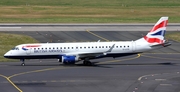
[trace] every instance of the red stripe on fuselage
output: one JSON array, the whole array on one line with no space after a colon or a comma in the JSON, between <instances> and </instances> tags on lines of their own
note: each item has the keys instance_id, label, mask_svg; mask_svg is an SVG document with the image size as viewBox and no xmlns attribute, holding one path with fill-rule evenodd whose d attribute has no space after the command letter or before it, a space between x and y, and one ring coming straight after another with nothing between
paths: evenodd
<instances>
[{"instance_id":1,"label":"red stripe on fuselage","mask_svg":"<svg viewBox=\"0 0 180 92\"><path fill-rule=\"evenodd\" d=\"M25 47L29 48L32 47L40 47L42 45L25 45L27 46L22 46Z\"/></svg>"},{"instance_id":2,"label":"red stripe on fuselage","mask_svg":"<svg viewBox=\"0 0 180 92\"><path fill-rule=\"evenodd\" d=\"M153 32L159 28L164 27L166 27L168 20L164 20L166 21L163 21L159 24L153 27L150 32Z\"/></svg>"}]
</instances>

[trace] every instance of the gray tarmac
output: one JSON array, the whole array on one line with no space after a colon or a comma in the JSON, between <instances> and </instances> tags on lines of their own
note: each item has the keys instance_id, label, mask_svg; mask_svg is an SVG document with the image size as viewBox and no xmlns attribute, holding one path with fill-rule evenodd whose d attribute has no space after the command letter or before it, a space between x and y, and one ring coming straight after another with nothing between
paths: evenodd
<instances>
[{"instance_id":1,"label":"gray tarmac","mask_svg":"<svg viewBox=\"0 0 180 92\"><path fill-rule=\"evenodd\" d=\"M0 90L3 92L66 92L179 92L180 90L179 85L180 87L180 48L179 50L180 43L169 40L172 44L171 46L162 49L144 53L140 55L135 55L112 59L114 58L106 58L93 60L91 61L95 64L91 66L83 66L81 61L75 65L64 65L60 63L55 59L28 60L26 60L26 66L20 66L21 62L0 62ZM31 31L0 31L2 32L19 34L23 34L31 36L41 42L66 42L89 41L95 41L99 40L104 41L120 41L135 40L141 37L148 32L140 31L95 31L91 32L87 31L69 31L71 32L63 31L35 31ZM169 33L175 31L170 31Z\"/></svg>"}]
</instances>

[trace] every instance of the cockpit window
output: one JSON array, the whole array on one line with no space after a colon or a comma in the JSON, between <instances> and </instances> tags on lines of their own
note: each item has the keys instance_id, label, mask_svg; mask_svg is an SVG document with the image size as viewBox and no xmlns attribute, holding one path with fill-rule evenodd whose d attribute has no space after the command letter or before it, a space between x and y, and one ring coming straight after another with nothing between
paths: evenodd
<instances>
[{"instance_id":1,"label":"cockpit window","mask_svg":"<svg viewBox=\"0 0 180 92\"><path fill-rule=\"evenodd\" d=\"M14 47L14 48L11 49L13 50L19 50L19 48L18 47Z\"/></svg>"}]
</instances>

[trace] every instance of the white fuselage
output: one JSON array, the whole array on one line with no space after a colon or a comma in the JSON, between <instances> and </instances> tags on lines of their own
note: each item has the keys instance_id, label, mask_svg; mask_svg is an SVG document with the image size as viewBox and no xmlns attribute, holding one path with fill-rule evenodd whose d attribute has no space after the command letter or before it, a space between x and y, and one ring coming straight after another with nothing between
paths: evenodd
<instances>
[{"instance_id":1,"label":"white fuselage","mask_svg":"<svg viewBox=\"0 0 180 92\"><path fill-rule=\"evenodd\" d=\"M101 55L101 56L106 57L119 57L130 54L134 54L151 49L151 47L149 47L147 43L140 43L142 42L137 43L136 41L127 41L121 42L123 41L119 41L115 42L88 42L70 43L49 43L31 44L22 44L15 47L16 49L11 50L4 55L4 56L8 58L21 59L26 59L51 58L59 58L59 56L66 55L74 55L78 56L80 54L84 54L89 53L87 54L100 53L105 53L105 55ZM113 46L114 44L114 46L111 51L107 52L105 51L107 51ZM27 49L25 50L22 48L25 46L30 46L32 45L32 47L24 47Z\"/></svg>"}]
</instances>

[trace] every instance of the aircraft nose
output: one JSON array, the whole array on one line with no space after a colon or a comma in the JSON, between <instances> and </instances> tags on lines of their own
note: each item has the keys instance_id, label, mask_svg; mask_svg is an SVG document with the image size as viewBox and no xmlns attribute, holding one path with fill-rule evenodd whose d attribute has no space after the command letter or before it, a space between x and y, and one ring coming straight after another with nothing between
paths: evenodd
<instances>
[{"instance_id":1,"label":"aircraft nose","mask_svg":"<svg viewBox=\"0 0 180 92\"><path fill-rule=\"evenodd\" d=\"M8 57L12 54L11 53L9 50L8 52L4 54L5 59L6 58L10 58Z\"/></svg>"}]
</instances>

